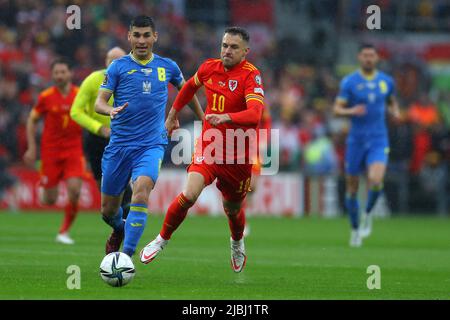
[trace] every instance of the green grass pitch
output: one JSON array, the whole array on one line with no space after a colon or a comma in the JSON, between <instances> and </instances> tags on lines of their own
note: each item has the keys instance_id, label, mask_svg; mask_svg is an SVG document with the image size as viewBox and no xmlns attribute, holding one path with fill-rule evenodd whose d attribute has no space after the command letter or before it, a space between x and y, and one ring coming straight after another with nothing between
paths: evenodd
<instances>
[{"instance_id":1,"label":"green grass pitch","mask_svg":"<svg viewBox=\"0 0 450 320\"><path fill-rule=\"evenodd\" d=\"M373 236L365 240L362 248L348 248L349 228L346 218L328 219L315 217L295 219L289 218L250 217L251 235L245 240L248 259L247 266L241 274L235 274L230 267L229 232L226 217L207 217L189 216L173 237L170 243L158 258L148 265L141 264L135 255L136 276L130 284L121 288L113 288L103 283L99 275L99 265L104 255L104 243L110 232L98 214L79 214L71 234L77 243L71 247L53 242L62 216L56 213L16 214L1 212L0 217L0 299L152 299L156 300L175 299L253 299L257 300L272 299L280 300L305 299L450 299L450 220L444 218L406 217L386 219L375 219ZM150 216L138 250L156 235L162 223L162 216ZM81 271L81 289L69 290L65 284L69 275L65 272L69 265L78 265ZM371 265L378 265L381 271L381 289L368 290L366 282L369 276L366 269Z\"/></svg>"}]
</instances>

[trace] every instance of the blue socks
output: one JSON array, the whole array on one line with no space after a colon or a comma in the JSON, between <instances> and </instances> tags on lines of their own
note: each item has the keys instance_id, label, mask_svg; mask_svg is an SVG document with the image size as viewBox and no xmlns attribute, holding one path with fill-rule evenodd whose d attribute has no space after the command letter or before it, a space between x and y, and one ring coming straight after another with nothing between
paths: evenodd
<instances>
[{"instance_id":1,"label":"blue socks","mask_svg":"<svg viewBox=\"0 0 450 320\"><path fill-rule=\"evenodd\" d=\"M144 231L147 219L147 204L131 204L129 213L125 223L125 235L124 239L123 252L131 257L134 253L136 249L138 243Z\"/></svg>"},{"instance_id":2,"label":"blue socks","mask_svg":"<svg viewBox=\"0 0 450 320\"><path fill-rule=\"evenodd\" d=\"M356 230L359 226L359 205L356 194L347 194L345 200L345 206L347 210L349 217L351 223L352 229ZM382 191L383 187L382 185L380 186L372 187L369 191L367 200L366 213L370 213Z\"/></svg>"},{"instance_id":3,"label":"blue socks","mask_svg":"<svg viewBox=\"0 0 450 320\"><path fill-rule=\"evenodd\" d=\"M356 230L359 226L359 206L356 194L347 194L345 200L345 206L347 210L349 217L351 223L352 229Z\"/></svg>"},{"instance_id":4,"label":"blue socks","mask_svg":"<svg viewBox=\"0 0 450 320\"><path fill-rule=\"evenodd\" d=\"M112 227L114 231L119 232L123 231L124 225L122 217L123 215L123 210L120 206L116 215L112 217L108 217L103 215L102 218L106 223Z\"/></svg>"},{"instance_id":5,"label":"blue socks","mask_svg":"<svg viewBox=\"0 0 450 320\"><path fill-rule=\"evenodd\" d=\"M380 186L376 186L371 188L368 193L367 204L366 209L366 213L370 213L374 206L378 198L382 191L383 187L382 185Z\"/></svg>"}]
</instances>

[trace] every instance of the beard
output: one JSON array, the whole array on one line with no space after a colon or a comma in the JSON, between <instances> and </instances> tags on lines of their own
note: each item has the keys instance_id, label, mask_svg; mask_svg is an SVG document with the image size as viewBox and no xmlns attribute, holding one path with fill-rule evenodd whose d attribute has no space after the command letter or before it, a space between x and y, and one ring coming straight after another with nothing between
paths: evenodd
<instances>
[{"instance_id":1,"label":"beard","mask_svg":"<svg viewBox=\"0 0 450 320\"><path fill-rule=\"evenodd\" d=\"M362 66L362 68L366 73L370 73L374 71L375 67L375 64L366 64Z\"/></svg>"}]
</instances>

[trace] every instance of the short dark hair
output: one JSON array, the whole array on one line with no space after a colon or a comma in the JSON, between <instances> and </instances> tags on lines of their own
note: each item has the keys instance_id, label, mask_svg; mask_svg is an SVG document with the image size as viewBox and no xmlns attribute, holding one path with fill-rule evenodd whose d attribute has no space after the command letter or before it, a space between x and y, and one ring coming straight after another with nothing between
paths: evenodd
<instances>
[{"instance_id":1,"label":"short dark hair","mask_svg":"<svg viewBox=\"0 0 450 320\"><path fill-rule=\"evenodd\" d=\"M70 71L72 68L70 61L67 58L63 57L57 57L59 58L54 59L51 64L51 70L53 70L53 69L56 64L65 64L68 68Z\"/></svg>"},{"instance_id":2,"label":"short dark hair","mask_svg":"<svg viewBox=\"0 0 450 320\"><path fill-rule=\"evenodd\" d=\"M248 43L250 40L250 36L247 30L241 27L235 26L231 27L229 27L225 29L224 34L229 33L227 34L237 35L241 36L242 39Z\"/></svg>"},{"instance_id":3,"label":"short dark hair","mask_svg":"<svg viewBox=\"0 0 450 320\"><path fill-rule=\"evenodd\" d=\"M139 15L141 16L136 16L131 22L129 28L131 29L130 30L134 27L152 27L150 28L154 31L156 31L154 20L151 17L143 15Z\"/></svg>"},{"instance_id":4,"label":"short dark hair","mask_svg":"<svg viewBox=\"0 0 450 320\"><path fill-rule=\"evenodd\" d=\"M377 51L375 46L373 44L369 43L363 43L359 45L358 53L359 52L360 52L365 49L372 49L376 51Z\"/></svg>"}]
</instances>

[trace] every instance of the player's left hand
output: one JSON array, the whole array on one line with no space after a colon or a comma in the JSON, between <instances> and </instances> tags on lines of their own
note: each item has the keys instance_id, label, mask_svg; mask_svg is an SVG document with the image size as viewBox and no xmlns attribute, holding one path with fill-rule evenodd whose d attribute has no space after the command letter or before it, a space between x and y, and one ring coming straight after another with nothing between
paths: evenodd
<instances>
[{"instance_id":1,"label":"player's left hand","mask_svg":"<svg viewBox=\"0 0 450 320\"><path fill-rule=\"evenodd\" d=\"M211 125L216 126L223 123L231 122L231 119L229 115L227 114L208 114L205 116L205 120L209 122Z\"/></svg>"}]
</instances>

